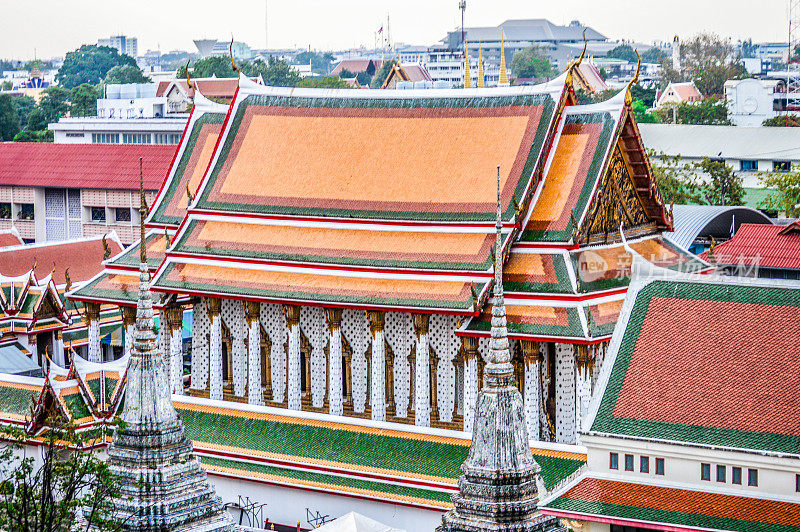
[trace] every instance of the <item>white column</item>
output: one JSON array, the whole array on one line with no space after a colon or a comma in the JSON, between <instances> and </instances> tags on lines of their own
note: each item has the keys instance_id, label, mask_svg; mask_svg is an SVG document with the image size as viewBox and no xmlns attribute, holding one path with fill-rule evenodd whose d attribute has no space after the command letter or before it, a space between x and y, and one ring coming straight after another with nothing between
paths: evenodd
<instances>
[{"instance_id":1,"label":"white column","mask_svg":"<svg viewBox=\"0 0 800 532\"><path fill-rule=\"evenodd\" d=\"M575 364L574 347L570 344L556 344L555 377L556 381L556 413L555 418L556 442L572 444L576 442L575 407Z\"/></svg>"},{"instance_id":2,"label":"white column","mask_svg":"<svg viewBox=\"0 0 800 532\"><path fill-rule=\"evenodd\" d=\"M539 416L540 422L540 432L543 441L552 441L553 437L548 420L547 407L546 403L548 399L550 387L549 361L550 359L549 344L544 342L539 343L540 362L540 371L541 391L540 412Z\"/></svg>"},{"instance_id":3,"label":"white column","mask_svg":"<svg viewBox=\"0 0 800 532\"><path fill-rule=\"evenodd\" d=\"M295 305L285 305L284 307L286 314L287 324L289 329L288 342L288 408L292 410L301 410L301 392L300 343L300 328L299 323L300 307Z\"/></svg>"},{"instance_id":4,"label":"white column","mask_svg":"<svg viewBox=\"0 0 800 532\"><path fill-rule=\"evenodd\" d=\"M210 298L208 304L208 312L210 320L209 364L210 399L215 400L223 400L222 335L220 309L221 311L221 300L217 298Z\"/></svg>"},{"instance_id":5,"label":"white column","mask_svg":"<svg viewBox=\"0 0 800 532\"><path fill-rule=\"evenodd\" d=\"M166 319L164 326L168 326L170 332L169 343L169 355L171 388L173 394L184 395L183 382L183 351L182 347L183 315L183 307L172 307L165 310L164 314Z\"/></svg>"},{"instance_id":6,"label":"white column","mask_svg":"<svg viewBox=\"0 0 800 532\"><path fill-rule=\"evenodd\" d=\"M248 380L248 355L245 343L244 335L237 334L232 337L233 375L234 395L238 397L245 397ZM248 327L242 327L246 333ZM241 327L237 325L237 329Z\"/></svg>"},{"instance_id":7,"label":"white column","mask_svg":"<svg viewBox=\"0 0 800 532\"><path fill-rule=\"evenodd\" d=\"M261 339L260 316L260 303L250 301L246 303L246 318L248 326L248 349L247 378L248 404L263 405L262 379L261 370Z\"/></svg>"},{"instance_id":8,"label":"white column","mask_svg":"<svg viewBox=\"0 0 800 532\"><path fill-rule=\"evenodd\" d=\"M369 311L368 315L372 337L371 374L371 394L370 392L371 415L372 419L378 421L386 421L386 369L384 333L385 314L381 311Z\"/></svg>"},{"instance_id":9,"label":"white column","mask_svg":"<svg viewBox=\"0 0 800 532\"><path fill-rule=\"evenodd\" d=\"M102 361L100 326L100 305L93 303L86 303L85 308L86 319L88 320L88 358L90 362L99 363Z\"/></svg>"},{"instance_id":10,"label":"white column","mask_svg":"<svg viewBox=\"0 0 800 532\"><path fill-rule=\"evenodd\" d=\"M415 425L420 426L430 426L430 370L428 341L429 323L429 315L425 314L413 314L415 330L417 340L415 358Z\"/></svg>"},{"instance_id":11,"label":"white column","mask_svg":"<svg viewBox=\"0 0 800 532\"><path fill-rule=\"evenodd\" d=\"M465 350L464 357L464 406L463 411L464 431L468 432L472 432L474 426L475 414L480 386L478 379L478 338L472 337L463 337L462 340Z\"/></svg>"},{"instance_id":12,"label":"white column","mask_svg":"<svg viewBox=\"0 0 800 532\"><path fill-rule=\"evenodd\" d=\"M540 422L541 400L540 364L541 356L538 342L523 340L521 342L524 364L524 405L527 431L529 440L540 440L541 430Z\"/></svg>"},{"instance_id":13,"label":"white column","mask_svg":"<svg viewBox=\"0 0 800 532\"><path fill-rule=\"evenodd\" d=\"M190 388L194 390L203 390L207 387L209 359L209 348L207 339L210 329L210 325L208 317L208 301L205 299L200 299L194 303L192 313L192 338L191 377Z\"/></svg>"},{"instance_id":14,"label":"white column","mask_svg":"<svg viewBox=\"0 0 800 532\"><path fill-rule=\"evenodd\" d=\"M576 382L575 424L576 430L576 441L581 440L578 432L582 429L582 425L588 411L591 395L591 380L594 361L594 348L579 344L576 348L576 370L575 374Z\"/></svg>"},{"instance_id":15,"label":"white column","mask_svg":"<svg viewBox=\"0 0 800 532\"><path fill-rule=\"evenodd\" d=\"M136 316L136 307L120 306L124 330L124 354L129 355L133 347Z\"/></svg>"},{"instance_id":16,"label":"white column","mask_svg":"<svg viewBox=\"0 0 800 532\"><path fill-rule=\"evenodd\" d=\"M329 377L328 391L329 413L332 415L343 415L342 360L342 348L341 329L342 309L337 309L329 308L325 310L329 334L329 369L328 373Z\"/></svg>"}]
</instances>

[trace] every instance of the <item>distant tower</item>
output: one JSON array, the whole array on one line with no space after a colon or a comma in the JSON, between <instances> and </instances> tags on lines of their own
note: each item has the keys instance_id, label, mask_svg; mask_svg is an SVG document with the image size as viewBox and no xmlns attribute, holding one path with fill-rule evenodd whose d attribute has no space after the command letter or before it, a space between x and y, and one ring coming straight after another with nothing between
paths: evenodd
<instances>
[{"instance_id":1,"label":"distant tower","mask_svg":"<svg viewBox=\"0 0 800 532\"><path fill-rule=\"evenodd\" d=\"M509 86L509 83L507 74L505 54L504 39L504 33L501 27L501 38L500 61L500 69L498 86Z\"/></svg>"},{"instance_id":2,"label":"distant tower","mask_svg":"<svg viewBox=\"0 0 800 532\"><path fill-rule=\"evenodd\" d=\"M125 402L121 418L125 425L115 430L112 442L107 449L109 470L120 477L120 495L108 501L112 508L111 519L120 525L120 531L129 531L232 532L236 526L209 482L194 452L181 420L172 404L163 353L159 351L154 330L150 275L147 264L144 223L147 213L142 180L140 159L140 278L134 339L126 374Z\"/></svg>"},{"instance_id":3,"label":"distant tower","mask_svg":"<svg viewBox=\"0 0 800 532\"><path fill-rule=\"evenodd\" d=\"M468 46L466 42L464 44L465 55L464 70L464 79L463 84L464 88L472 88L470 68L468 50Z\"/></svg>"},{"instance_id":4,"label":"distant tower","mask_svg":"<svg viewBox=\"0 0 800 532\"><path fill-rule=\"evenodd\" d=\"M522 397L514 383L514 374L509 347L502 281L503 256L502 249L502 221L499 171L498 167L494 294L491 323L490 348L484 371L483 387L478 396L472 441L467 459L461 466L463 474L458 480L459 492L451 496L455 508L442 516L442 527L437 528L437 532L562 532L566 530L555 517L544 516L538 513L538 482L541 469L534 459L529 445Z\"/></svg>"},{"instance_id":5,"label":"distant tower","mask_svg":"<svg viewBox=\"0 0 800 532\"><path fill-rule=\"evenodd\" d=\"M482 48L479 44L478 68L478 75L476 84L477 88L485 88L484 69L484 65L482 57Z\"/></svg>"},{"instance_id":6,"label":"distant tower","mask_svg":"<svg viewBox=\"0 0 800 532\"><path fill-rule=\"evenodd\" d=\"M676 34L673 39L672 48L672 65L674 70L680 72L681 68L680 49L680 43L679 38Z\"/></svg>"}]
</instances>

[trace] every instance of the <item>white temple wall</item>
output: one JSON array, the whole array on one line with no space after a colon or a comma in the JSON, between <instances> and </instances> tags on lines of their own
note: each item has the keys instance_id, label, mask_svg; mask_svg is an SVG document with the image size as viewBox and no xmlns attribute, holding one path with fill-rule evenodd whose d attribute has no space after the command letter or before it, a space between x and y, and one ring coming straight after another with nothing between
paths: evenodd
<instances>
[{"instance_id":1,"label":"white temple wall","mask_svg":"<svg viewBox=\"0 0 800 532\"><path fill-rule=\"evenodd\" d=\"M452 422L456 398L456 372L454 361L462 343L454 334L456 326L456 317L451 315L433 314L430 319L429 331L429 342L436 355L436 385L438 417L441 422Z\"/></svg>"},{"instance_id":2,"label":"white temple wall","mask_svg":"<svg viewBox=\"0 0 800 532\"><path fill-rule=\"evenodd\" d=\"M371 335L366 314L363 310L345 309L342 315L342 334L350 345L352 351L351 368L353 410L358 413L365 412L367 401L368 382L367 369L367 350L371 341Z\"/></svg>"},{"instance_id":3,"label":"white temple wall","mask_svg":"<svg viewBox=\"0 0 800 532\"><path fill-rule=\"evenodd\" d=\"M576 409L576 375L574 346L570 344L556 344L555 356L556 402L555 425L557 443L575 443L576 437L575 413Z\"/></svg>"},{"instance_id":4,"label":"white temple wall","mask_svg":"<svg viewBox=\"0 0 800 532\"><path fill-rule=\"evenodd\" d=\"M209 365L209 356L207 336L210 332L210 321L208 317L207 308L208 303L206 298L203 298L194 304L193 309L192 347L191 370L191 389L199 390L203 390L207 388Z\"/></svg>"},{"instance_id":5,"label":"white temple wall","mask_svg":"<svg viewBox=\"0 0 800 532\"><path fill-rule=\"evenodd\" d=\"M272 389L272 401L281 402L285 399L287 380L287 367L286 344L288 340L288 327L284 313L280 305L274 304L262 303L260 309L260 322L267 334L271 343L270 356L270 363L271 377L270 382Z\"/></svg>"},{"instance_id":6,"label":"white temple wall","mask_svg":"<svg viewBox=\"0 0 800 532\"><path fill-rule=\"evenodd\" d=\"M409 531L431 531L441 524L442 511L408 507L395 504L343 496L332 493L319 492L293 487L266 484L239 478L231 478L209 471L209 479L224 503L238 503L238 496L249 497L252 502L267 503L264 512L271 522L279 524L293 526L299 521L302 528L312 528L308 525L306 510L335 518L354 511L388 525ZM246 518L243 524L247 525Z\"/></svg>"}]
</instances>

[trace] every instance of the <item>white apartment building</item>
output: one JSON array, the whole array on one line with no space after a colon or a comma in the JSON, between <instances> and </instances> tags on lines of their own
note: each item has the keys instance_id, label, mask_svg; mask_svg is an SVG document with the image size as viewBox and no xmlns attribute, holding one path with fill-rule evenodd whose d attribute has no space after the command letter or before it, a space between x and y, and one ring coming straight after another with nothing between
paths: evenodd
<instances>
[{"instance_id":1,"label":"white apartment building","mask_svg":"<svg viewBox=\"0 0 800 532\"><path fill-rule=\"evenodd\" d=\"M113 35L109 38L105 39L99 39L97 43L98 46L105 46L115 48L120 54L124 54L134 58L138 56L138 38L124 35Z\"/></svg>"}]
</instances>

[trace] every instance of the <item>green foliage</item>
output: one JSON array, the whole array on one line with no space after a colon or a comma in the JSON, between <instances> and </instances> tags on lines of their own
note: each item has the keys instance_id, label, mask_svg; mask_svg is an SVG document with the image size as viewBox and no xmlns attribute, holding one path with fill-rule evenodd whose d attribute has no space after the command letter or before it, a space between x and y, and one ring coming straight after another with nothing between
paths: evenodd
<instances>
[{"instance_id":1,"label":"green foliage","mask_svg":"<svg viewBox=\"0 0 800 532\"><path fill-rule=\"evenodd\" d=\"M536 44L527 47L514 54L510 65L514 76L517 78L550 78L555 76L556 72L550 62L545 55L544 50Z\"/></svg>"},{"instance_id":2,"label":"green foliage","mask_svg":"<svg viewBox=\"0 0 800 532\"><path fill-rule=\"evenodd\" d=\"M69 100L70 98L70 91L62 87L54 86L46 89L41 93L41 97L37 106L44 114L45 119L47 123L57 122L59 118L67 112L70 108Z\"/></svg>"},{"instance_id":3,"label":"green foliage","mask_svg":"<svg viewBox=\"0 0 800 532\"><path fill-rule=\"evenodd\" d=\"M607 80L608 78L608 74L604 67L602 67L599 69L599 73L600 75L603 80Z\"/></svg>"},{"instance_id":4,"label":"green foliage","mask_svg":"<svg viewBox=\"0 0 800 532\"><path fill-rule=\"evenodd\" d=\"M107 73L104 79L104 83L111 84L149 83L151 79L144 75L142 71L138 66L130 65L119 65L111 68Z\"/></svg>"},{"instance_id":5,"label":"green foliage","mask_svg":"<svg viewBox=\"0 0 800 532\"><path fill-rule=\"evenodd\" d=\"M762 126L773 127L800 127L800 116L792 114L793 115L780 114L780 115L767 119L762 122Z\"/></svg>"},{"instance_id":6,"label":"green foliage","mask_svg":"<svg viewBox=\"0 0 800 532\"><path fill-rule=\"evenodd\" d=\"M395 63L396 62L389 60L383 62L382 66L378 69L372 77L370 84L370 88L379 88L381 87L391 71L394 67Z\"/></svg>"},{"instance_id":7,"label":"green foliage","mask_svg":"<svg viewBox=\"0 0 800 532\"><path fill-rule=\"evenodd\" d=\"M7 94L0 94L0 141L11 141L21 128L21 122L18 114L17 109L11 96Z\"/></svg>"},{"instance_id":8,"label":"green foliage","mask_svg":"<svg viewBox=\"0 0 800 532\"><path fill-rule=\"evenodd\" d=\"M366 70L356 75L356 79L361 86L370 86L373 76L369 74Z\"/></svg>"},{"instance_id":9,"label":"green foliage","mask_svg":"<svg viewBox=\"0 0 800 532\"><path fill-rule=\"evenodd\" d=\"M40 71L43 71L52 69L54 65L51 61L30 60L25 63L20 69L30 71L33 69L34 65L38 67Z\"/></svg>"},{"instance_id":10,"label":"green foliage","mask_svg":"<svg viewBox=\"0 0 800 532\"><path fill-rule=\"evenodd\" d=\"M78 514L85 511L88 519L96 530L105 531L121 530L119 526L110 521L111 511L108 501L119 494L119 480L100 457L100 452L86 449L86 441L81 434L76 432L74 426L54 424L45 434L45 440L39 452L26 454L24 444L27 435L16 428L0 428L0 434L6 443L0 451L0 478L4 479L0 491L0 529L18 532L60 532L66 530L75 530L79 525Z\"/></svg>"},{"instance_id":11,"label":"green foliage","mask_svg":"<svg viewBox=\"0 0 800 532\"><path fill-rule=\"evenodd\" d=\"M37 106L31 110L27 117L28 122L27 125L27 130L33 132L38 131L42 131L46 129L48 124L47 118L41 108Z\"/></svg>"},{"instance_id":12,"label":"green foliage","mask_svg":"<svg viewBox=\"0 0 800 532\"><path fill-rule=\"evenodd\" d=\"M793 165L791 172L773 172L760 174L760 181L762 185L770 190L770 195L759 204L759 208L772 211L783 213L788 217L800 217L800 167Z\"/></svg>"},{"instance_id":13,"label":"green foliage","mask_svg":"<svg viewBox=\"0 0 800 532\"><path fill-rule=\"evenodd\" d=\"M659 123L660 121L658 115L652 112L648 106L640 99L633 100L631 108L638 123Z\"/></svg>"},{"instance_id":14,"label":"green foliage","mask_svg":"<svg viewBox=\"0 0 800 532\"><path fill-rule=\"evenodd\" d=\"M732 125L727 115L727 101L711 97L707 97L698 102L686 102L673 106L664 107L656 111L661 122L666 123L691 124L712 125Z\"/></svg>"},{"instance_id":15,"label":"green foliage","mask_svg":"<svg viewBox=\"0 0 800 532\"><path fill-rule=\"evenodd\" d=\"M635 51L633 47L627 44L621 44L612 49L607 52L606 57L613 58L623 60L633 63L638 63L638 58Z\"/></svg>"},{"instance_id":16,"label":"green foliage","mask_svg":"<svg viewBox=\"0 0 800 532\"><path fill-rule=\"evenodd\" d=\"M348 78L347 79L356 77L356 75L352 72L347 69L342 69L339 73L339 77L344 79Z\"/></svg>"},{"instance_id":17,"label":"green foliage","mask_svg":"<svg viewBox=\"0 0 800 532\"><path fill-rule=\"evenodd\" d=\"M301 80L299 73L292 68L286 61L275 57L270 57L266 62L260 59L245 64L241 67L243 72L249 76L256 76L260 75L266 85L275 86L296 86Z\"/></svg>"},{"instance_id":18,"label":"green foliage","mask_svg":"<svg viewBox=\"0 0 800 532\"><path fill-rule=\"evenodd\" d=\"M71 116L95 116L97 111L97 101L100 96L100 94L96 87L90 84L83 84L71 90L70 99L72 104L71 111Z\"/></svg>"},{"instance_id":19,"label":"green foliage","mask_svg":"<svg viewBox=\"0 0 800 532\"><path fill-rule=\"evenodd\" d=\"M20 118L20 124L22 128L27 127L29 114L34 108L36 104L35 100L33 97L25 95L16 95L12 97L17 113Z\"/></svg>"},{"instance_id":20,"label":"green foliage","mask_svg":"<svg viewBox=\"0 0 800 532\"><path fill-rule=\"evenodd\" d=\"M648 88L644 88L639 82L631 87L631 95L634 100L638 99L642 101L647 107L652 107L654 104L657 91L655 87Z\"/></svg>"},{"instance_id":21,"label":"green foliage","mask_svg":"<svg viewBox=\"0 0 800 532\"><path fill-rule=\"evenodd\" d=\"M0 82L0 90L7 91L12 89L13 85L12 81L8 80L7 80Z\"/></svg>"},{"instance_id":22,"label":"green foliage","mask_svg":"<svg viewBox=\"0 0 800 532\"><path fill-rule=\"evenodd\" d=\"M298 87L317 88L337 88L348 89L353 88L341 78L337 76L326 76L324 77L311 77L302 79L296 86Z\"/></svg>"},{"instance_id":23,"label":"green foliage","mask_svg":"<svg viewBox=\"0 0 800 532\"><path fill-rule=\"evenodd\" d=\"M748 39L741 42L740 49L741 56L744 58L755 58L755 52L757 47L752 43L752 39Z\"/></svg>"},{"instance_id":24,"label":"green foliage","mask_svg":"<svg viewBox=\"0 0 800 532\"><path fill-rule=\"evenodd\" d=\"M129 56L120 53L114 48L92 45L83 45L79 49L67 53L63 64L56 75L56 79L65 89L71 89L85 83L96 84L104 79L109 71L115 66L126 65L136 66L135 60Z\"/></svg>"},{"instance_id":25,"label":"green foliage","mask_svg":"<svg viewBox=\"0 0 800 532\"><path fill-rule=\"evenodd\" d=\"M298 54L297 55L294 60L294 64L301 65L306 65L310 64L312 72L323 75L329 74L332 69L332 61L334 60L334 56L329 52L323 53L319 53L311 51L305 51Z\"/></svg>"},{"instance_id":26,"label":"green foliage","mask_svg":"<svg viewBox=\"0 0 800 532\"><path fill-rule=\"evenodd\" d=\"M232 68L229 57L225 56L212 56L196 61L192 66L192 70L189 77L199 78L210 77L214 76L220 78L228 78L237 77L238 73ZM185 65L178 69L177 77L184 80L186 70ZM240 68L245 66L241 63Z\"/></svg>"},{"instance_id":27,"label":"green foliage","mask_svg":"<svg viewBox=\"0 0 800 532\"><path fill-rule=\"evenodd\" d=\"M692 166L681 162L679 156L668 156L662 152L656 153L651 150L648 154L653 175L664 200L668 204L703 204L698 186L695 182Z\"/></svg>"},{"instance_id":28,"label":"green foliage","mask_svg":"<svg viewBox=\"0 0 800 532\"><path fill-rule=\"evenodd\" d=\"M726 80L749 78L738 51L727 41L714 34L706 33L701 33L681 43L681 68L680 72L673 69L671 61L665 57L662 61L662 84L664 88L669 82L686 81L692 80L704 96L724 95L724 84Z\"/></svg>"},{"instance_id":29,"label":"green foliage","mask_svg":"<svg viewBox=\"0 0 800 532\"><path fill-rule=\"evenodd\" d=\"M706 157L699 163L694 163L695 169L703 173L704 177L698 177L697 183L703 200L709 205L744 205L744 190L741 179L733 170L731 166L720 160L711 159Z\"/></svg>"},{"instance_id":30,"label":"green foliage","mask_svg":"<svg viewBox=\"0 0 800 532\"><path fill-rule=\"evenodd\" d=\"M54 131L45 129L46 130L33 131L26 128L15 135L14 142L53 142L54 138Z\"/></svg>"},{"instance_id":31,"label":"green foliage","mask_svg":"<svg viewBox=\"0 0 800 532\"><path fill-rule=\"evenodd\" d=\"M667 57L665 53L660 49L656 47L653 47L648 50L642 53L641 52L642 63L659 63Z\"/></svg>"}]
</instances>

